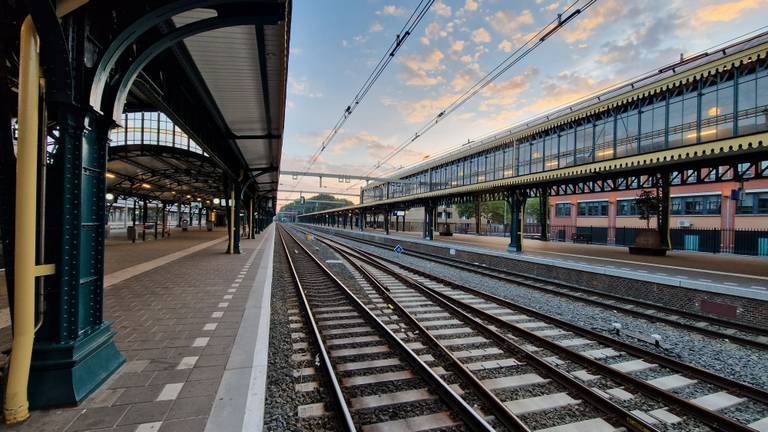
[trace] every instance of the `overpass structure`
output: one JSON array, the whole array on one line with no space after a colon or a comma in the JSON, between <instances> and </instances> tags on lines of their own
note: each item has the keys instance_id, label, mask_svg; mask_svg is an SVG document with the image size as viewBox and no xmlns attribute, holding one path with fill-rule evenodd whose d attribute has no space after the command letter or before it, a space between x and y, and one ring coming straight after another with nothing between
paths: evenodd
<instances>
[{"instance_id":1,"label":"overpass structure","mask_svg":"<svg viewBox=\"0 0 768 432\"><path fill-rule=\"evenodd\" d=\"M544 203L551 196L625 190L656 189L661 199L661 208L658 216L662 245L669 247L670 186L722 182L746 182L765 177L768 171L768 35L764 33L709 52L700 53L629 82L504 131L445 155L394 173L397 179L367 185L362 191L362 204L302 215L301 220L309 222L364 227L367 218L383 215L385 231L389 228L389 218L394 211L424 206L423 238L432 239L436 223L436 206L487 200L506 200L512 215L509 251L520 251L522 246L522 217L526 198L539 196ZM546 236L547 228L540 230Z\"/></svg>"}]
</instances>

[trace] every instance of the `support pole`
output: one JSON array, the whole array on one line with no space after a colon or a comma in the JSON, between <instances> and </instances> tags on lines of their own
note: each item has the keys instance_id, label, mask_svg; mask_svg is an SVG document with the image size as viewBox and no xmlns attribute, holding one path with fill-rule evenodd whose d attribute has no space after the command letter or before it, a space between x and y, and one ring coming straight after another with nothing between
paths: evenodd
<instances>
[{"instance_id":1,"label":"support pole","mask_svg":"<svg viewBox=\"0 0 768 432\"><path fill-rule=\"evenodd\" d=\"M38 123L39 80L40 76L39 51L37 44L37 32L31 16L27 16L21 28L20 39L19 92L18 113L19 130L18 136L15 219L14 284L14 307L13 338L9 372L4 407L5 421L9 424L21 422L29 417L28 386L34 337L35 313L35 288L37 203Z\"/></svg>"},{"instance_id":2,"label":"support pole","mask_svg":"<svg viewBox=\"0 0 768 432\"><path fill-rule=\"evenodd\" d=\"M142 210L142 241L145 242L146 240L146 226L148 222L148 203L146 199L143 199Z\"/></svg>"},{"instance_id":3,"label":"support pole","mask_svg":"<svg viewBox=\"0 0 768 432\"><path fill-rule=\"evenodd\" d=\"M384 225L384 229L385 235L389 235L390 233L390 226L389 228L390 220L390 216L391 212L389 208L390 207L385 207L384 214L384 222L383 220Z\"/></svg>"},{"instance_id":4,"label":"support pole","mask_svg":"<svg viewBox=\"0 0 768 432\"><path fill-rule=\"evenodd\" d=\"M481 222L480 201L479 196L475 198L475 212L474 210L475 218L475 228L476 232L475 233L476 235L480 235L481 226Z\"/></svg>"},{"instance_id":5,"label":"support pole","mask_svg":"<svg viewBox=\"0 0 768 432\"><path fill-rule=\"evenodd\" d=\"M661 205L657 216L658 220L657 223L659 231L660 241L661 247L670 250L671 248L670 230L671 202L669 174L667 173L663 173L658 175L658 181L660 184L657 188L657 193L661 199Z\"/></svg>"},{"instance_id":6,"label":"support pole","mask_svg":"<svg viewBox=\"0 0 768 432\"><path fill-rule=\"evenodd\" d=\"M230 193L230 198L228 202L229 212L229 233L228 254L234 254L234 247L235 225L235 207L234 202L235 196L234 187L232 187Z\"/></svg>"},{"instance_id":7,"label":"support pole","mask_svg":"<svg viewBox=\"0 0 768 432\"><path fill-rule=\"evenodd\" d=\"M509 194L508 201L511 208L510 241L509 245L507 249L510 252L522 252L522 230L524 209L526 198L522 191L516 190L518 191L513 191Z\"/></svg>"},{"instance_id":8,"label":"support pole","mask_svg":"<svg viewBox=\"0 0 768 432\"><path fill-rule=\"evenodd\" d=\"M249 201L249 223L248 221L249 229L249 238L251 239L255 239L254 220L253 214L254 216L253 203L254 199L252 197Z\"/></svg>"},{"instance_id":9,"label":"support pole","mask_svg":"<svg viewBox=\"0 0 768 432\"><path fill-rule=\"evenodd\" d=\"M165 238L166 218L166 204L164 201L162 204L162 223L161 238Z\"/></svg>"},{"instance_id":10,"label":"support pole","mask_svg":"<svg viewBox=\"0 0 768 432\"><path fill-rule=\"evenodd\" d=\"M539 198L539 213L540 217L539 219L541 231L540 236L540 241L548 241L549 237L549 230L548 221L549 217L548 194L548 188L542 187L540 191Z\"/></svg>"},{"instance_id":11,"label":"support pole","mask_svg":"<svg viewBox=\"0 0 768 432\"><path fill-rule=\"evenodd\" d=\"M135 244L136 238L136 230L135 232L136 220L137 212L136 199L134 198L132 199L133 207L132 220L133 234L131 238L131 242Z\"/></svg>"}]
</instances>

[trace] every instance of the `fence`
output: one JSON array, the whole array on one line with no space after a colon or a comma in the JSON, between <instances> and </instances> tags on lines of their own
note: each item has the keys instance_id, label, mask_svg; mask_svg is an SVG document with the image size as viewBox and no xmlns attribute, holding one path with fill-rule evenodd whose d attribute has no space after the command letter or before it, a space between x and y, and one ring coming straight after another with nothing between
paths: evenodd
<instances>
[{"instance_id":1,"label":"fence","mask_svg":"<svg viewBox=\"0 0 768 432\"><path fill-rule=\"evenodd\" d=\"M768 256L768 230L749 229L687 228L674 228L670 230L671 249L676 250L715 253L730 253L743 255ZM549 225L549 241L571 241L575 238L595 244L617 246L633 246L637 235L648 229L633 227L607 227L560 225ZM438 222L436 236L448 226L451 233L466 234L475 234L475 222L450 223ZM509 236L509 224L489 224L485 223L480 225L480 235ZM401 221L396 228L400 231L422 232L424 223L415 221ZM527 238L539 238L541 233L541 224L524 224L523 235ZM383 229L383 221L378 221L376 228ZM395 231L395 223L391 220L390 230Z\"/></svg>"}]
</instances>

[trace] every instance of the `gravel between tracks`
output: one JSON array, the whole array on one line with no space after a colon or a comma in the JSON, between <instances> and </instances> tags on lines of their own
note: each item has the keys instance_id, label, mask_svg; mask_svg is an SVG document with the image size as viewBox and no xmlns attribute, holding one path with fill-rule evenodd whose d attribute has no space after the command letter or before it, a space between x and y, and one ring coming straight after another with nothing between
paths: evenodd
<instances>
[{"instance_id":1,"label":"gravel between tracks","mask_svg":"<svg viewBox=\"0 0 768 432\"><path fill-rule=\"evenodd\" d=\"M558 318L564 319L570 322L609 334L613 323L620 323L625 331L647 336L658 334L662 336L663 349L658 349L633 337L621 335L621 338L630 343L639 345L685 362L690 363L727 377L738 380L763 389L768 389L768 355L762 350L746 347L688 332L660 323L653 323L640 319L549 294L462 271L450 266L436 263L405 254L399 255L391 251L355 242L335 236L334 239L384 257L402 260L404 264L413 266L422 270L442 275L446 279L494 294Z\"/></svg>"}]
</instances>

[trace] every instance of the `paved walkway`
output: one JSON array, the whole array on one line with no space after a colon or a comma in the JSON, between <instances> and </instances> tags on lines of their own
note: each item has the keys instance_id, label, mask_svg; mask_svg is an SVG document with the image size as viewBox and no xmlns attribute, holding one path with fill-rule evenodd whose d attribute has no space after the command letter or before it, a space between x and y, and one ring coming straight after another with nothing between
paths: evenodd
<instances>
[{"instance_id":1,"label":"paved walkway","mask_svg":"<svg viewBox=\"0 0 768 432\"><path fill-rule=\"evenodd\" d=\"M566 267L587 266L601 271L615 273L625 273L630 277L649 279L684 287L720 292L753 298L768 299L768 258L723 254L714 254L674 251L663 257L629 255L627 247L575 244L564 242L544 242L524 238L524 252L513 255L517 258L529 259ZM435 236L432 244L441 244L451 248L457 246L507 253L506 249L510 239L505 237L456 234L450 237ZM421 241L421 232L400 232L390 231L390 237ZM371 232L384 235L382 230L365 230Z\"/></svg>"},{"instance_id":2,"label":"paved walkway","mask_svg":"<svg viewBox=\"0 0 768 432\"><path fill-rule=\"evenodd\" d=\"M113 321L116 345L126 359L126 364L98 390L78 407L35 412L29 421L5 430L43 432L54 431L173 432L203 432L210 416L220 418L223 411L241 419L239 427L208 429L225 432L241 430L249 394L259 394L258 386L263 384L256 372L261 361L257 354L257 324L247 329L241 325L246 317L251 321L260 318L261 302L271 286L272 248L275 230L272 226L256 239L241 241L241 255L231 256L224 254L224 242L210 243L216 238L202 236L190 241L192 252L163 264L162 259L178 248L143 255L160 264L114 283L105 290L105 319ZM112 269L131 270L146 263L135 264L131 255L144 250L137 247L132 250L108 247L108 262L113 260ZM234 369L245 382L236 391L223 385L223 381L230 381ZM132 266L125 266L125 260L131 260Z\"/></svg>"}]
</instances>

